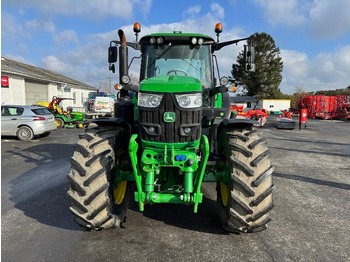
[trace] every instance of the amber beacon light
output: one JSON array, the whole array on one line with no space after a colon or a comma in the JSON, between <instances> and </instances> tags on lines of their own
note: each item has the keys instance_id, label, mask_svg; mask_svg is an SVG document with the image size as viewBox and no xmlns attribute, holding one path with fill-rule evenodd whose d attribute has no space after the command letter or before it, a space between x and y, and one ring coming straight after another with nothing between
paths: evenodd
<instances>
[{"instance_id":1,"label":"amber beacon light","mask_svg":"<svg viewBox=\"0 0 350 262\"><path fill-rule=\"evenodd\" d=\"M219 42L219 35L222 31L222 24L221 23L217 23L215 26L215 30L217 37L217 42Z\"/></svg>"},{"instance_id":2,"label":"amber beacon light","mask_svg":"<svg viewBox=\"0 0 350 262\"><path fill-rule=\"evenodd\" d=\"M138 42L138 34L140 33L141 29L141 28L140 24L136 22L135 24L134 22L133 31L135 32L136 38L136 42Z\"/></svg>"}]
</instances>

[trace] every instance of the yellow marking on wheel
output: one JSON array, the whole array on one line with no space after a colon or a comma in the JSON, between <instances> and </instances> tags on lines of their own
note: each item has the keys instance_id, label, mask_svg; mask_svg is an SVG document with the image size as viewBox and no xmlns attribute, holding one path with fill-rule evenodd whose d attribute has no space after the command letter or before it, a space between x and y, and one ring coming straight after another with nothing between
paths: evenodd
<instances>
[{"instance_id":1,"label":"yellow marking on wheel","mask_svg":"<svg viewBox=\"0 0 350 262\"><path fill-rule=\"evenodd\" d=\"M113 191L114 197L114 202L118 205L120 205L123 201L125 196L127 185L127 181L121 181Z\"/></svg>"},{"instance_id":2,"label":"yellow marking on wheel","mask_svg":"<svg viewBox=\"0 0 350 262\"><path fill-rule=\"evenodd\" d=\"M220 183L220 188L221 198L223 206L227 206L229 196L228 187L227 185L221 182Z\"/></svg>"}]
</instances>

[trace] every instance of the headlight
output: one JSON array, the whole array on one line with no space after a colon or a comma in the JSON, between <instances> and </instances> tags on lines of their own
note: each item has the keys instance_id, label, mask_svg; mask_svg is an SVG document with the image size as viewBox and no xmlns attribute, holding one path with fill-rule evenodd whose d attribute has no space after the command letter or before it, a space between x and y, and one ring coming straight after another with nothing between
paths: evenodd
<instances>
[{"instance_id":1,"label":"headlight","mask_svg":"<svg viewBox=\"0 0 350 262\"><path fill-rule=\"evenodd\" d=\"M146 93L139 93L138 96L138 106L150 108L155 108L159 106L161 102L163 95L158 95Z\"/></svg>"},{"instance_id":2,"label":"headlight","mask_svg":"<svg viewBox=\"0 0 350 262\"><path fill-rule=\"evenodd\" d=\"M175 95L175 96L179 105L184 108L197 108L202 106L202 95L201 93L197 93L198 94Z\"/></svg>"}]
</instances>

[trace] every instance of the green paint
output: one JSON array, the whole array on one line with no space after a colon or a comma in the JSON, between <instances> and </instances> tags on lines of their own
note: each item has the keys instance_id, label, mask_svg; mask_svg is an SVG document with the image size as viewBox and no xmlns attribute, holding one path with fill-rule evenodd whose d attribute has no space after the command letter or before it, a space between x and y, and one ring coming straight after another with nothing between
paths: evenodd
<instances>
[{"instance_id":1,"label":"green paint","mask_svg":"<svg viewBox=\"0 0 350 262\"><path fill-rule=\"evenodd\" d=\"M135 134L130 138L129 147L129 154L131 159L132 167L134 172L138 195L140 196L143 194L142 187L142 178L140 173L138 164L137 160L137 156L138 144L136 141L136 140L138 136L139 135ZM142 211L144 210L144 202L141 201L142 198L140 198L139 203L139 210Z\"/></svg>"},{"instance_id":2,"label":"green paint","mask_svg":"<svg viewBox=\"0 0 350 262\"><path fill-rule=\"evenodd\" d=\"M200 191L209 154L209 145L208 138L203 135L201 139L201 162L198 164L197 151L200 145L200 140L189 143L161 143L142 141L143 151L139 163L137 156L138 145L136 141L138 135L133 135L130 140L129 148L129 152L137 186L137 192L135 192L135 199L139 204L140 211L144 211L144 203L161 203L194 204L194 212L197 212L199 203L202 202L203 195ZM193 165L188 165L188 159L193 159ZM157 180L164 181L158 185ZM156 184L158 192L154 192ZM179 185L179 181L182 181L182 185Z\"/></svg>"},{"instance_id":3,"label":"green paint","mask_svg":"<svg viewBox=\"0 0 350 262\"><path fill-rule=\"evenodd\" d=\"M202 136L202 143L201 145L202 157L199 170L200 172L200 174L198 178L196 176L195 183L195 194L196 196L200 196L200 187L201 187L204 176L205 168L206 167L209 155L209 142L207 136L203 135ZM198 205L200 203L198 199L196 199L195 202L194 209L194 213L197 213Z\"/></svg>"},{"instance_id":4,"label":"green paint","mask_svg":"<svg viewBox=\"0 0 350 262\"><path fill-rule=\"evenodd\" d=\"M154 190L154 172L151 171L146 173L145 186L145 191L148 192L153 192Z\"/></svg>"},{"instance_id":5,"label":"green paint","mask_svg":"<svg viewBox=\"0 0 350 262\"><path fill-rule=\"evenodd\" d=\"M141 92L145 91L150 92L161 92L170 93L197 92L201 92L202 90L201 84L199 80L191 77L183 76L175 76L158 76L145 79L140 83L140 87L139 91Z\"/></svg>"},{"instance_id":6,"label":"green paint","mask_svg":"<svg viewBox=\"0 0 350 262\"><path fill-rule=\"evenodd\" d=\"M221 93L217 93L215 96L214 107L217 108L221 108L222 106L222 95Z\"/></svg>"},{"instance_id":7,"label":"green paint","mask_svg":"<svg viewBox=\"0 0 350 262\"><path fill-rule=\"evenodd\" d=\"M184 191L187 193L192 193L193 191L193 173L191 172L185 172L184 175Z\"/></svg>"}]
</instances>

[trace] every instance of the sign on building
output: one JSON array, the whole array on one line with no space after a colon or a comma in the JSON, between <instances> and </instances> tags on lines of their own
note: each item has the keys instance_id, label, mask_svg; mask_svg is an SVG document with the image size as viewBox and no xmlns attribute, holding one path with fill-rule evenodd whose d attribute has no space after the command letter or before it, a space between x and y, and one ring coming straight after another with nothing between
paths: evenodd
<instances>
[{"instance_id":1,"label":"sign on building","mask_svg":"<svg viewBox=\"0 0 350 262\"><path fill-rule=\"evenodd\" d=\"M9 78L6 76L1 76L1 87L4 88L9 88Z\"/></svg>"}]
</instances>

